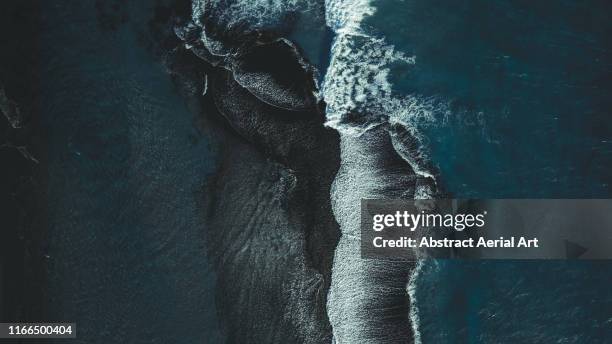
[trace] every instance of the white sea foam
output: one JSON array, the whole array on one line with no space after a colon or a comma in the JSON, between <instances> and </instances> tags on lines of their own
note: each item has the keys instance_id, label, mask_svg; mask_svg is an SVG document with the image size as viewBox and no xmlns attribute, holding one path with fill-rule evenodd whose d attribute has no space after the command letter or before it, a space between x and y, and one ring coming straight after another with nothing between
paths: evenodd
<instances>
[{"instance_id":1,"label":"white sea foam","mask_svg":"<svg viewBox=\"0 0 612 344\"><path fill-rule=\"evenodd\" d=\"M292 12L307 13L312 11L317 13L322 12L322 5L317 1L291 0L196 0L192 1L192 11L194 19L198 25L204 24L198 20L209 14L215 16L214 20L223 24L229 31L239 24L248 25L249 29L255 30L278 25L284 18L284 17Z\"/></svg>"},{"instance_id":2,"label":"white sea foam","mask_svg":"<svg viewBox=\"0 0 612 344\"><path fill-rule=\"evenodd\" d=\"M421 334L419 330L420 326L420 317L418 305L416 303L416 291L417 287L416 283L424 264L422 260L417 262L416 268L413 271L407 286L407 292L409 296L411 301L410 314L410 318L413 331L414 340L414 344L421 344L422 342Z\"/></svg>"},{"instance_id":3,"label":"white sea foam","mask_svg":"<svg viewBox=\"0 0 612 344\"><path fill-rule=\"evenodd\" d=\"M375 7L372 5L370 0L326 0L325 4L326 22L328 26L338 34L347 33L357 34L361 33L361 24L364 18L375 13Z\"/></svg>"},{"instance_id":4,"label":"white sea foam","mask_svg":"<svg viewBox=\"0 0 612 344\"><path fill-rule=\"evenodd\" d=\"M415 288L419 267L399 265L387 262L360 259L359 215L361 198L398 198L409 197L425 199L436 195L435 170L425 151L424 138L418 130L419 126L434 123L439 114L448 113L445 103L434 98L415 95L396 95L389 77L392 65L405 64L409 67L417 63L417 57L404 54L380 37L368 31L364 21L376 11L371 1L326 0L326 23L336 33L331 50L331 60L322 84L321 96L326 101L326 125L339 131L341 138L341 165L331 195L334 212L342 233L335 255L328 301L328 313L333 330L334 340L338 343L366 342L373 343L405 342L408 338L396 337L398 333L406 334L405 326L411 326L415 342L420 343L418 307L415 302ZM387 299L396 300L400 306L402 297L410 298L411 306L403 318L388 310L371 307L372 303L384 304ZM412 170L399 171L386 169L384 165L396 155L409 164ZM396 277L407 270L410 274L403 282L404 288L398 291ZM373 323L371 319L377 315L391 316L385 323Z\"/></svg>"},{"instance_id":5,"label":"white sea foam","mask_svg":"<svg viewBox=\"0 0 612 344\"><path fill-rule=\"evenodd\" d=\"M365 198L402 197L412 194L416 176L386 164L395 155L389 136L385 136L386 127L380 126L356 136L341 134L341 165L333 184L331 193L332 209L342 231L342 235L335 252L330 289L328 296L327 310L336 343L389 343L406 342L411 334L411 330L406 290L408 275L414 267L410 262L390 262L374 259L362 259L360 253L360 199Z\"/></svg>"},{"instance_id":6,"label":"white sea foam","mask_svg":"<svg viewBox=\"0 0 612 344\"><path fill-rule=\"evenodd\" d=\"M289 0L192 0L192 20L198 27L205 28L207 24L202 20L205 18L221 28L227 32L236 29L245 32L259 32L271 29L277 29L282 26L286 18L293 13L300 13L304 15L321 16L323 12L323 4L319 1ZM232 47L227 47L226 43L215 39L207 30L203 30L200 40L213 55L226 56L235 53Z\"/></svg>"},{"instance_id":7,"label":"white sea foam","mask_svg":"<svg viewBox=\"0 0 612 344\"><path fill-rule=\"evenodd\" d=\"M359 135L383 123L400 124L408 128L416 143L410 148L415 151L410 153L405 149L400 153L410 164L415 173L426 178L433 178L435 174L431 164L426 157L424 138L416 128L434 123L440 114L444 115L448 112L446 103L434 97L427 97L414 94L400 96L394 93L392 84L389 78L392 66L398 64L413 65L417 64L417 57L407 55L386 42L385 37L379 37L367 31L364 20L376 12L370 0L351 1L343 0L326 0L326 24L333 29L336 34L331 49L331 60L322 84L321 96L327 105L326 114L326 125L348 135Z\"/></svg>"},{"instance_id":8,"label":"white sea foam","mask_svg":"<svg viewBox=\"0 0 612 344\"><path fill-rule=\"evenodd\" d=\"M331 60L322 87L322 95L327 105L327 125L338 130L345 130L356 133L367 129L370 124L385 121L388 115L400 109L399 105L411 107L416 104L404 100L404 104L398 104L401 100L393 98L391 82L389 82L390 64L400 61L410 64L415 64L415 59L396 51L392 46L385 44L384 39L343 32L335 37L331 50Z\"/></svg>"}]
</instances>

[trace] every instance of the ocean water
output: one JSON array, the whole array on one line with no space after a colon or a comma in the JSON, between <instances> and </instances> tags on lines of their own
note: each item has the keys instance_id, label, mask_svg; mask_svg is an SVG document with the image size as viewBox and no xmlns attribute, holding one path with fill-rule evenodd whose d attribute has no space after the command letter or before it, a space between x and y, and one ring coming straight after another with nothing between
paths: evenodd
<instances>
[{"instance_id":1,"label":"ocean water","mask_svg":"<svg viewBox=\"0 0 612 344\"><path fill-rule=\"evenodd\" d=\"M376 13L365 20L364 25L398 50L417 59L414 65L399 64L391 67L390 82L397 93L435 98L442 106L431 109L431 119L415 122L422 132L428 152L442 176L440 180L445 190L458 197L520 198L524 197L561 198L609 197L612 193L610 167L612 163L612 124L609 116L612 100L609 96L612 85L612 46L609 42L612 26L608 13L612 8L609 2L539 1L477 1L457 2L435 1L375 1Z\"/></svg>"},{"instance_id":2,"label":"ocean water","mask_svg":"<svg viewBox=\"0 0 612 344\"><path fill-rule=\"evenodd\" d=\"M611 8L609 2L531 1L479 1L459 2L437 1L331 1L326 1L326 23L335 33L321 96L327 103L327 124L347 137L358 137L387 122L403 125L413 137L406 160L419 177L435 178L437 191L459 198L606 198L611 196L612 124L610 117L612 81ZM426 343L515 343L519 342L558 343L606 343L612 336L612 294L605 288L612 283L612 264L605 262L528 261L478 262L425 261L409 287L414 300L412 317L416 340ZM427 197L429 193L415 193Z\"/></svg>"},{"instance_id":3,"label":"ocean water","mask_svg":"<svg viewBox=\"0 0 612 344\"><path fill-rule=\"evenodd\" d=\"M49 321L77 321L78 337L73 343L215 343L224 340L218 328L214 295L215 277L203 252L202 189L215 161L208 141L196 128L194 114L188 110L159 59L147 47L149 20L154 17L155 4L147 2L129 2L80 1L76 2L41 2L40 55L39 61L40 77L40 120L49 133L48 150L48 183L49 225L47 315Z\"/></svg>"},{"instance_id":4,"label":"ocean water","mask_svg":"<svg viewBox=\"0 0 612 344\"><path fill-rule=\"evenodd\" d=\"M374 3L375 13L364 20L363 27L406 55L415 57L415 64L395 63L390 66L389 81L397 97L419 97L435 104L426 115L409 122L418 129L422 146L437 170L439 185L452 196L461 198L607 198L611 196L612 124L609 111L612 107L612 45L609 40L612 30L609 14L612 8L609 2L533 1L379 1ZM612 338L612 294L606 286L612 283L612 265L608 262L489 262L431 261L425 263L417 280L415 293L422 343L519 343L606 343Z\"/></svg>"},{"instance_id":5,"label":"ocean water","mask_svg":"<svg viewBox=\"0 0 612 344\"><path fill-rule=\"evenodd\" d=\"M605 2L527 1L331 1L215 2L221 20L231 24L248 22L255 30L283 27L289 17L298 21L287 33L319 71L319 99L326 101L327 126L341 132L344 162L332 197L338 221L355 231L351 216L361 195L400 196L405 190L426 198L438 189L455 197L506 198L609 197L612 127L607 112L610 108L611 66L609 4ZM153 5L142 2L85 1L67 4L41 3L43 16L40 54L42 123L50 130L48 152L50 221L49 272L49 320L67 321L79 318L79 342L223 342L217 323L213 292L216 279L203 252L201 192L215 161L207 140L194 126L194 118L179 97L161 63L145 48L147 20L152 17ZM425 261L410 281L412 330L405 324L395 337L413 336L422 343L605 343L612 335L611 263L604 262L471 262ZM342 310L353 312L364 326L375 324L384 330L386 317L371 321L358 305L377 306L367 297L389 294L384 275L407 269L372 263L350 264L358 245L345 239L336 251L343 285L332 279L331 315L341 336L379 336L365 326L355 332ZM386 124L399 125L414 139L401 156L404 170L398 170L394 144L385 131ZM394 295L405 296L402 281L393 280ZM209 48L228 48L211 39ZM363 192L351 194L342 182ZM351 293L356 280L364 290ZM368 153L368 159L360 159L355 150ZM369 276L355 270L371 268ZM408 314L389 320L408 320ZM360 182L371 176L372 185ZM342 201L354 201L342 209ZM408 175L409 166L418 176Z\"/></svg>"}]
</instances>

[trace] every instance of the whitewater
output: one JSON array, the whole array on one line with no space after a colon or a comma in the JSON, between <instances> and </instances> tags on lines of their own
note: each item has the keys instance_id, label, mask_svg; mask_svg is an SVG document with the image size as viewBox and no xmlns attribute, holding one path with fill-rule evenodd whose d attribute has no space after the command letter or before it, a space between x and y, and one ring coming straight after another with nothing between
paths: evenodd
<instances>
[{"instance_id":1,"label":"whitewater","mask_svg":"<svg viewBox=\"0 0 612 344\"><path fill-rule=\"evenodd\" d=\"M419 315L415 300L415 285L421 265L417 262L403 261L365 260L360 258L360 199L365 198L410 198L425 199L434 197L437 191L435 168L428 158L416 124L435 120L434 112L444 111L444 103L432 98L395 95L389 78L391 65L401 63L411 66L417 63L417 57L405 55L386 42L384 37L377 37L364 21L376 11L373 1L353 1L327 0L325 4L326 23L335 34L331 50L331 60L322 84L321 96L326 103L326 125L337 130L341 137L341 166L333 185L331 196L333 210L342 232L335 254L327 306L335 343L391 343L420 342Z\"/></svg>"},{"instance_id":2,"label":"whitewater","mask_svg":"<svg viewBox=\"0 0 612 344\"><path fill-rule=\"evenodd\" d=\"M317 18L324 15L324 22L333 32L328 64L320 88L314 90L314 96L325 103L326 126L337 131L340 136L340 166L331 188L330 199L334 216L340 228L341 236L335 251L326 308L332 331L334 343L393 343L420 342L418 309L415 300L415 285L421 266L419 262L398 260L368 260L360 258L360 202L362 198L409 199L425 199L434 197L439 193L436 181L437 172L427 153L419 125L435 122L437 114L447 111L445 103L435 98L416 95L397 95L390 80L392 65L402 64L410 68L418 63L418 56L411 56L399 51L366 23L368 18L376 13L375 2L364 0L354 1L334 0L306 2L300 1L239 1L225 3L214 1L193 1L193 21L195 26L203 28L199 40L205 46L205 59L218 63L233 72L235 80L262 100L268 100L259 94L262 87L243 78L236 68L236 61L241 58L243 41L232 39L232 30L243 30L239 33L244 37L274 28L281 31L288 14L299 13ZM226 30L212 33L201 19L205 16L215 19L216 24ZM276 106L285 106L280 102L268 102Z\"/></svg>"}]
</instances>

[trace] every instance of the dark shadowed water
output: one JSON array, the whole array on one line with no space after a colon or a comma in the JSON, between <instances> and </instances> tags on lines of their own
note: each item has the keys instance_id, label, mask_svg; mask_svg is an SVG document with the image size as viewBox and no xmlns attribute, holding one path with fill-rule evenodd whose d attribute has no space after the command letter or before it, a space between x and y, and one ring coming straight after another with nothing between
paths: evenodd
<instances>
[{"instance_id":1,"label":"dark shadowed water","mask_svg":"<svg viewBox=\"0 0 612 344\"><path fill-rule=\"evenodd\" d=\"M194 126L194 117L177 94L169 77L161 63L145 46L148 22L153 16L153 2L79 1L75 2L40 2L42 16L40 61L41 119L49 134L48 152L49 166L48 170L49 238L49 321L77 321L79 343L212 343L222 341L217 326L213 292L215 277L209 267L202 248L203 223L199 202L206 176L212 169L212 156L207 142Z\"/></svg>"}]
</instances>

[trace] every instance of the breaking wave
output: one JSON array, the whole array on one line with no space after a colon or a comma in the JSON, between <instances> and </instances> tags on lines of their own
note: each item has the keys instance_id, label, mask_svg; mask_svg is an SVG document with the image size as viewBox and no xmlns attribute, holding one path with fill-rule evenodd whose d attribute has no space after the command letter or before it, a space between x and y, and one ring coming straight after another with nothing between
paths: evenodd
<instances>
[{"instance_id":1,"label":"breaking wave","mask_svg":"<svg viewBox=\"0 0 612 344\"><path fill-rule=\"evenodd\" d=\"M431 198L439 192L436 182L437 172L426 151L423 138L418 129L420 125L435 122L440 115L448 112L446 103L436 98L417 95L400 95L395 92L390 77L393 65L415 66L418 58L401 52L379 35L365 21L377 11L374 3L368 0L284 1L213 1L193 0L193 21L176 32L194 54L214 65L230 70L235 81L260 100L275 107L288 110L302 110L313 107L317 100L325 103L325 125L340 133L341 163L330 194L333 213L342 233L334 255L327 305L327 312L335 342L393 343L419 340L418 318L413 289L419 270L417 263L404 261L365 260L360 257L359 224L360 198ZM286 38L295 16L325 17L325 23L334 33L328 64L320 89L316 84L318 71L303 58L297 46ZM284 55L283 61L296 60L295 74L303 79L287 78L275 74L275 55ZM247 61L265 61L264 54L269 54L269 62L253 64Z\"/></svg>"},{"instance_id":2,"label":"breaking wave","mask_svg":"<svg viewBox=\"0 0 612 344\"><path fill-rule=\"evenodd\" d=\"M258 1L238 0L222 1L218 0L192 0L192 6L193 20L196 25L204 29L201 39L205 46L213 55L222 56L236 54L242 42L265 39L265 32L275 31L277 37L287 33L291 26L292 20L297 14L307 14L319 17L323 11L323 5L317 1L285 0Z\"/></svg>"},{"instance_id":3,"label":"breaking wave","mask_svg":"<svg viewBox=\"0 0 612 344\"><path fill-rule=\"evenodd\" d=\"M435 169L426 154L424 140L417 129L420 126L434 123L439 118L448 114L448 105L444 100L431 96L409 95L398 95L393 90L393 86L389 79L392 65L401 64L409 66L417 64L417 56L408 56L386 42L384 37L378 37L364 22L367 17L375 14L375 8L370 0L362 0L357 2L342 0L327 0L326 5L326 17L327 25L334 30L335 36L331 50L331 60L323 81L321 95L327 106L326 112L327 120L326 125L348 135L360 135L364 132L384 123L389 123L393 129L401 127L413 137L407 141L408 145L400 148L401 141L394 145L419 176L433 179L436 174Z\"/></svg>"},{"instance_id":4,"label":"breaking wave","mask_svg":"<svg viewBox=\"0 0 612 344\"><path fill-rule=\"evenodd\" d=\"M341 167L335 180L331 195L334 214L340 226L342 235L335 254L328 304L328 312L336 342L398 343L411 339L415 342L420 342L418 310L416 306L414 290L420 264L407 261L360 260L359 212L361 198L431 198L439 192L436 182L436 169L428 157L423 138L418 129L420 125L431 123L448 112L448 105L440 99L415 95L399 95L394 92L390 77L392 65L402 64L412 68L417 62L417 57L407 55L397 50L382 37L378 37L366 23L367 18L375 13L376 9L371 1L328 0L325 4L327 25L334 31L335 35L331 50L331 60L322 84L321 96L326 103L326 126L336 129L341 134Z\"/></svg>"}]
</instances>

